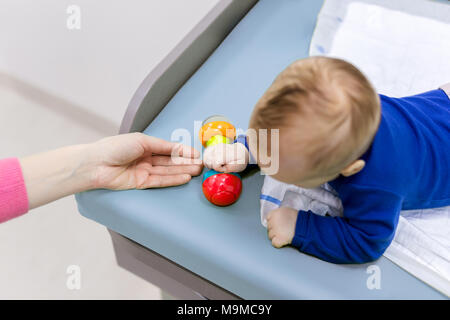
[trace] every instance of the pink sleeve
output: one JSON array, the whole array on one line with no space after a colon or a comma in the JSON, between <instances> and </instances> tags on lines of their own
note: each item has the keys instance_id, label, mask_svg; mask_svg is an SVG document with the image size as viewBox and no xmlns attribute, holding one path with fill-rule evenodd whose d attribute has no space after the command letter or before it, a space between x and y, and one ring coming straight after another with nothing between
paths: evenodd
<instances>
[{"instance_id":1,"label":"pink sleeve","mask_svg":"<svg viewBox=\"0 0 450 320\"><path fill-rule=\"evenodd\" d=\"M7 158L9 159L0 160L0 223L4 222L21 215L27 212L29 208L28 197L22 172L19 160L16 158Z\"/></svg>"}]
</instances>

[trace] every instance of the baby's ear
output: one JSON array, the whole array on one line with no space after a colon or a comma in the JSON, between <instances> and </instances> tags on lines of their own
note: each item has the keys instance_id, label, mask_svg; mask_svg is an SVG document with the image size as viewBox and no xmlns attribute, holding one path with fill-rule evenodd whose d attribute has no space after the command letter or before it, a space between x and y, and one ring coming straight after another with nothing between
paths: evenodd
<instances>
[{"instance_id":1,"label":"baby's ear","mask_svg":"<svg viewBox=\"0 0 450 320\"><path fill-rule=\"evenodd\" d=\"M358 159L349 165L340 172L342 175L347 177L355 174L359 172L363 169L365 165L365 161L360 159Z\"/></svg>"}]
</instances>

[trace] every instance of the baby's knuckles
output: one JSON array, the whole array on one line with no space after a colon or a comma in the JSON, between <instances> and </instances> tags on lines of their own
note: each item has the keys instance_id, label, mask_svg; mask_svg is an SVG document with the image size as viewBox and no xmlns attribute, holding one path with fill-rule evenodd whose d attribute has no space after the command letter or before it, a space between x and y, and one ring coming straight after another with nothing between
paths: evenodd
<instances>
[{"instance_id":1,"label":"baby's knuckles","mask_svg":"<svg viewBox=\"0 0 450 320\"><path fill-rule=\"evenodd\" d=\"M203 156L203 160L206 167L216 169L220 169L221 166L236 162L240 165L245 169L247 163L246 160L246 151L245 146L240 147L242 145L237 143L235 144L219 144L208 147L205 151Z\"/></svg>"}]
</instances>

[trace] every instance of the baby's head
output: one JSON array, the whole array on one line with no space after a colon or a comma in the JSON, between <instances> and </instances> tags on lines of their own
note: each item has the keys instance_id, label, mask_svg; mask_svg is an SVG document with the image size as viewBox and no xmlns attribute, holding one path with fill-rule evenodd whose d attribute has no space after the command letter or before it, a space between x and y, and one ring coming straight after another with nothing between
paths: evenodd
<instances>
[{"instance_id":1,"label":"baby's head","mask_svg":"<svg viewBox=\"0 0 450 320\"><path fill-rule=\"evenodd\" d=\"M358 158L369 148L378 127L381 113L379 98L371 84L359 70L349 63L339 59L323 57L312 57L294 62L281 73L257 103L251 117L249 129L267 129L268 137L268 151L273 162L277 148L271 145L270 136L274 129L279 129L279 156L278 171L272 176L281 181L307 188L312 188L335 178L340 174L347 176L357 173L364 167L364 161ZM251 154L261 154L261 141L257 144L249 138ZM264 166L259 163L264 172Z\"/></svg>"}]
</instances>

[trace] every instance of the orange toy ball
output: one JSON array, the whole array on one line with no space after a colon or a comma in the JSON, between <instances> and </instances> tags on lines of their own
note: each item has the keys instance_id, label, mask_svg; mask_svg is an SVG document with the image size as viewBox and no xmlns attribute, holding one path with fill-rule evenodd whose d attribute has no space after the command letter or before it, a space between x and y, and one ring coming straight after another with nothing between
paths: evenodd
<instances>
[{"instance_id":1,"label":"orange toy ball","mask_svg":"<svg viewBox=\"0 0 450 320\"><path fill-rule=\"evenodd\" d=\"M201 144L206 148L206 143L213 137L217 135L223 136L228 138L234 141L236 134L236 130L234 126L229 122L227 118L219 116L213 116L204 121L203 125L199 132Z\"/></svg>"}]
</instances>

